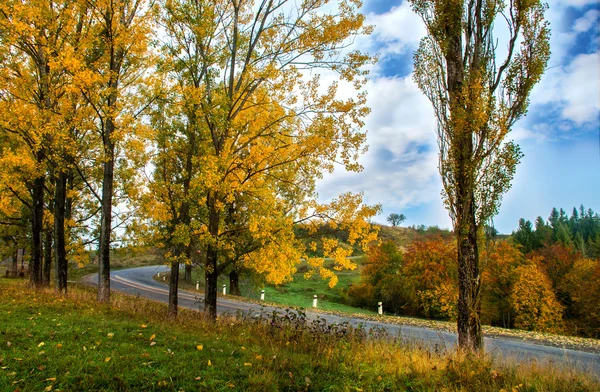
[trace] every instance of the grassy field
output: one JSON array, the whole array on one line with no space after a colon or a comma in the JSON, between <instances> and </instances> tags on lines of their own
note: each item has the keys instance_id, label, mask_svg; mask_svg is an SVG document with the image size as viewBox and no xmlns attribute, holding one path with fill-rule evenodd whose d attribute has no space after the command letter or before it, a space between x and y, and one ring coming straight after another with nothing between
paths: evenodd
<instances>
[{"instance_id":1,"label":"grassy field","mask_svg":"<svg viewBox=\"0 0 600 392\"><path fill-rule=\"evenodd\" d=\"M371 391L431 391L454 390L485 391L592 391L600 389L600 383L589 375L532 364L518 366L493 362L485 358L466 358L453 353L430 353L414 346L366 338L363 334L348 329L344 335L332 333L321 326L305 325L289 317L267 323L223 318L214 323L202 320L196 312L181 311L177 320L167 320L165 305L114 293L111 306L96 304L93 290L82 287L72 287L68 298L63 298L50 291L30 291L21 281L0 279L0 390L40 391L63 390L226 391L241 390L264 391L286 390Z\"/></svg>"}]
</instances>

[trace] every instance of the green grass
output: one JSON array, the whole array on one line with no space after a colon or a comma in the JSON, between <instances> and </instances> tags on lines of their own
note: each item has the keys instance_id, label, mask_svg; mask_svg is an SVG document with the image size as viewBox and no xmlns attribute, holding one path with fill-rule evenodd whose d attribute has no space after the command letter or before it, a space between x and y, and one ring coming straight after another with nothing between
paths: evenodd
<instances>
[{"instance_id":1,"label":"green grass","mask_svg":"<svg viewBox=\"0 0 600 392\"><path fill-rule=\"evenodd\" d=\"M516 389L520 391L591 391L600 389L598 380L584 374L531 364L521 365L493 363L490 359L466 358L456 354L433 354L412 346L373 340L365 340L353 333L342 339L305 329L291 328L283 324L248 323L229 318L220 319L215 323L202 320L197 312L181 311L177 320L166 319L166 306L142 299L113 293L111 306L96 304L94 291L84 287L71 287L69 298L62 298L50 290L33 291L17 280L0 279L0 390L42 391L46 390L217 391L249 390L253 391L302 390L355 391L359 390L428 391L452 390L495 391Z\"/></svg>"}]
</instances>

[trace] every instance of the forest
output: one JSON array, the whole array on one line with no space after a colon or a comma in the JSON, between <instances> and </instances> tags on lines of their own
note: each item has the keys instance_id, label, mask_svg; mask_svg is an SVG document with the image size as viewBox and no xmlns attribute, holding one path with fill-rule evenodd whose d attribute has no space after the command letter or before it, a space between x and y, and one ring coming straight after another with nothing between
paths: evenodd
<instances>
[{"instance_id":1,"label":"forest","mask_svg":"<svg viewBox=\"0 0 600 392\"><path fill-rule=\"evenodd\" d=\"M582 206L574 209L570 217L562 210L553 209L547 220L537 217L534 228L531 222L520 218L517 230L505 238L500 238L493 229L484 230L480 233L482 273L481 323L502 327L568 334L600 338L600 215ZM390 239L370 247L361 274L361 283L349 287L347 294L351 305L373 308L378 301L384 301L392 313L455 321L458 296L457 281L456 246L453 232L421 229L416 236L405 242Z\"/></svg>"}]
</instances>

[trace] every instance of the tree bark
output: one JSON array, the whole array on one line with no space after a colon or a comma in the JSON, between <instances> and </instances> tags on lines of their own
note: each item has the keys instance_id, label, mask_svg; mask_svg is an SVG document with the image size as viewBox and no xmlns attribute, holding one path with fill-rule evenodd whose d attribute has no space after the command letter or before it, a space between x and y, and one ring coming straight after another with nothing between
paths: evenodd
<instances>
[{"instance_id":1,"label":"tree bark","mask_svg":"<svg viewBox=\"0 0 600 392\"><path fill-rule=\"evenodd\" d=\"M105 158L103 174L103 182L101 206L101 223L100 240L98 253L99 263L98 290L97 301L105 303L110 301L110 244L112 228L112 205L114 170L114 144L110 138L114 130L114 123L111 118L107 118L104 133L104 141Z\"/></svg>"},{"instance_id":2,"label":"tree bark","mask_svg":"<svg viewBox=\"0 0 600 392\"><path fill-rule=\"evenodd\" d=\"M190 264L186 264L185 267L185 273L184 278L186 283L192 284L192 267L194 267Z\"/></svg>"},{"instance_id":3,"label":"tree bark","mask_svg":"<svg viewBox=\"0 0 600 392\"><path fill-rule=\"evenodd\" d=\"M30 286L37 288L41 287L43 283L42 278L42 261L43 245L42 241L43 225L44 197L45 189L44 191L45 179L44 175L34 179L32 193L32 200L33 204L32 213L32 253L29 272L30 274Z\"/></svg>"},{"instance_id":4,"label":"tree bark","mask_svg":"<svg viewBox=\"0 0 600 392\"><path fill-rule=\"evenodd\" d=\"M169 291L168 316L171 318L176 318L178 309L178 291L179 269L179 262L173 262L171 266L170 278L169 283Z\"/></svg>"},{"instance_id":5,"label":"tree bark","mask_svg":"<svg viewBox=\"0 0 600 392\"><path fill-rule=\"evenodd\" d=\"M217 293L218 289L217 284L218 272L216 272L216 262L212 262L213 258L209 254L207 262L208 265L213 265L214 267L205 271L205 287L204 310L206 316L213 320L216 320L217 314Z\"/></svg>"},{"instance_id":6,"label":"tree bark","mask_svg":"<svg viewBox=\"0 0 600 392\"><path fill-rule=\"evenodd\" d=\"M207 254L205 268L205 287L204 310L207 316L212 320L216 320L217 312L217 280L219 273L218 268L218 252L215 244L208 244L206 254ZM218 240L220 215L216 205L217 198L215 193L211 191L207 196L208 220L209 232L214 239Z\"/></svg>"},{"instance_id":7,"label":"tree bark","mask_svg":"<svg viewBox=\"0 0 600 392\"><path fill-rule=\"evenodd\" d=\"M51 270L52 266L53 248L53 227L49 227L44 230L44 249L43 272L43 285L47 287L50 283Z\"/></svg>"},{"instance_id":8,"label":"tree bark","mask_svg":"<svg viewBox=\"0 0 600 392\"><path fill-rule=\"evenodd\" d=\"M54 215L55 254L56 272L56 290L61 293L66 295L67 291L67 278L68 266L66 252L65 227L66 211L66 197L67 175L64 171L59 171L55 188Z\"/></svg>"},{"instance_id":9,"label":"tree bark","mask_svg":"<svg viewBox=\"0 0 600 392\"><path fill-rule=\"evenodd\" d=\"M239 272L235 270L233 270L229 273L230 287L230 294L236 296L241 296L241 293L239 283Z\"/></svg>"}]
</instances>

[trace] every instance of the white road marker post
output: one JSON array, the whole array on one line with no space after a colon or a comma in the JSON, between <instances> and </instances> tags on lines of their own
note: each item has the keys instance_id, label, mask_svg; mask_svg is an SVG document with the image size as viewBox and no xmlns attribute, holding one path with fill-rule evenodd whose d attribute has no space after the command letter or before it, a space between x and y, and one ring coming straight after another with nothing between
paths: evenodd
<instances>
[{"instance_id":1,"label":"white road marker post","mask_svg":"<svg viewBox=\"0 0 600 392\"><path fill-rule=\"evenodd\" d=\"M261 290L261 294L260 299L262 301L264 301L265 297L265 291L263 290Z\"/></svg>"},{"instance_id":2,"label":"white road marker post","mask_svg":"<svg viewBox=\"0 0 600 392\"><path fill-rule=\"evenodd\" d=\"M223 296L224 295L226 295L226 284L223 284L222 289Z\"/></svg>"},{"instance_id":3,"label":"white road marker post","mask_svg":"<svg viewBox=\"0 0 600 392\"><path fill-rule=\"evenodd\" d=\"M383 311L382 302L378 302L378 314L381 315L383 314Z\"/></svg>"},{"instance_id":4,"label":"white road marker post","mask_svg":"<svg viewBox=\"0 0 600 392\"><path fill-rule=\"evenodd\" d=\"M198 292L200 287L200 283L198 280L196 283L196 289Z\"/></svg>"},{"instance_id":5,"label":"white road marker post","mask_svg":"<svg viewBox=\"0 0 600 392\"><path fill-rule=\"evenodd\" d=\"M313 308L317 308L317 295L315 294L313 298Z\"/></svg>"}]
</instances>

